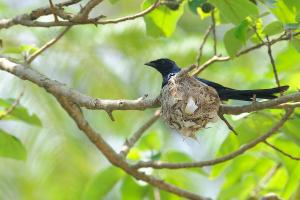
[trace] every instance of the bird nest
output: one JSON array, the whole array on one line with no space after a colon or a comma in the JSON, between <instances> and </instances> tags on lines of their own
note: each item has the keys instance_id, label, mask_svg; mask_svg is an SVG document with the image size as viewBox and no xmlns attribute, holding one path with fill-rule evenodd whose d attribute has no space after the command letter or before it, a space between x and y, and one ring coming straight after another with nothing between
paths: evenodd
<instances>
[{"instance_id":1,"label":"bird nest","mask_svg":"<svg viewBox=\"0 0 300 200\"><path fill-rule=\"evenodd\" d=\"M162 88L159 99L161 103L162 108L161 115L164 120L170 127L175 129L185 136L194 138L197 131L206 127L209 122L215 122L218 118L218 112L220 104L220 99L215 89L196 79L190 76L187 71L181 71L181 72L170 78L167 85Z\"/></svg>"}]
</instances>

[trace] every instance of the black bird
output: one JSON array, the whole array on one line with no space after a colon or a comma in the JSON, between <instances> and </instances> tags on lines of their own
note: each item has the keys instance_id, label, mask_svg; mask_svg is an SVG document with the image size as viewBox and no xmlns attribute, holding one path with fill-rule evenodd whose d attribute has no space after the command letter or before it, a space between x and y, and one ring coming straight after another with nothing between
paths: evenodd
<instances>
[{"instance_id":1,"label":"black bird","mask_svg":"<svg viewBox=\"0 0 300 200\"><path fill-rule=\"evenodd\" d=\"M201 78L195 77L196 78L200 81L216 89L221 100L227 100L231 99L247 101L252 101L254 96L257 98L266 99L273 99L278 97L274 95L274 94L286 91L289 87L290 86L283 86L274 88L266 89L244 90L239 90L226 87L214 82L209 81ZM161 74L163 78L162 87L163 87L168 83L169 79L177 73L181 71L181 70L174 61L171 60L166 58L163 58L155 60L144 64L154 68L161 73Z\"/></svg>"}]
</instances>

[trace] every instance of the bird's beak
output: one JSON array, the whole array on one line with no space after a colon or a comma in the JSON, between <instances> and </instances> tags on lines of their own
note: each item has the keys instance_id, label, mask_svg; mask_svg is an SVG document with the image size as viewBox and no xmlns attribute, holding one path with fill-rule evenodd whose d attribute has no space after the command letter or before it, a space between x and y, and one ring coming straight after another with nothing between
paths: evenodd
<instances>
[{"instance_id":1,"label":"bird's beak","mask_svg":"<svg viewBox=\"0 0 300 200\"><path fill-rule=\"evenodd\" d=\"M155 63L154 63L151 61L146 63L143 65L152 66L150 67L155 67L156 66Z\"/></svg>"}]
</instances>

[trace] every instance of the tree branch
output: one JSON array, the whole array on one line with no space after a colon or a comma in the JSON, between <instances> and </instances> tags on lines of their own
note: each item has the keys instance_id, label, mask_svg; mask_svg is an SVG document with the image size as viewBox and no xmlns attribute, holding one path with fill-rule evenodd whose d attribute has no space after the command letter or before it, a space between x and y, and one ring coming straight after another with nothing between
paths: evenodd
<instances>
[{"instance_id":1,"label":"tree branch","mask_svg":"<svg viewBox=\"0 0 300 200\"><path fill-rule=\"evenodd\" d=\"M268 45L272 46L278 42L282 41L289 40L291 39L291 35L288 35L284 34L266 43L267 42L263 42L257 45L252 46L241 51L234 56L237 57L238 57L243 55L260 48L263 46ZM227 61L234 58L234 57L215 55L213 56L203 64L197 67L193 73L193 75L197 75L207 68L207 67L216 62L220 62ZM292 35L295 36L300 35L300 32L297 32Z\"/></svg>"},{"instance_id":2,"label":"tree branch","mask_svg":"<svg viewBox=\"0 0 300 200\"><path fill-rule=\"evenodd\" d=\"M209 35L212 30L213 26L211 26L213 25L209 26L205 33L201 44L199 48L199 49L198 53L199 52L196 60L197 66L200 66L201 60L203 53L203 49L205 45Z\"/></svg>"},{"instance_id":3,"label":"tree branch","mask_svg":"<svg viewBox=\"0 0 300 200\"><path fill-rule=\"evenodd\" d=\"M75 17L70 20L73 21L79 22L83 21L87 21L89 17L89 15L93 8L95 7L103 1L104 0L91 0L82 8L81 9L81 10Z\"/></svg>"},{"instance_id":4,"label":"tree branch","mask_svg":"<svg viewBox=\"0 0 300 200\"><path fill-rule=\"evenodd\" d=\"M0 120L1 120L8 115L13 112L18 105L20 101L20 100L22 97L24 93L24 88L23 90L15 100L9 108L5 109L3 113L0 114Z\"/></svg>"},{"instance_id":5,"label":"tree branch","mask_svg":"<svg viewBox=\"0 0 300 200\"><path fill-rule=\"evenodd\" d=\"M275 61L273 57L272 52L271 44L269 40L269 38L267 35L266 39L267 37L267 41L268 53L272 67L274 75L275 81L278 87L280 87L280 83L278 75L276 66ZM282 92L281 95L283 94Z\"/></svg>"},{"instance_id":6,"label":"tree branch","mask_svg":"<svg viewBox=\"0 0 300 200\"><path fill-rule=\"evenodd\" d=\"M21 25L29 27L47 27L66 26L81 25L92 24L97 25L114 24L126 21L133 20L137 18L142 17L149 13L159 6L161 0L157 0L153 5L142 11L136 14L119 18L115 19L103 20L99 21L103 16L99 16L95 18L91 19L86 18L84 19L82 18L83 14L75 15L73 18L68 16L63 17L70 20L64 21L57 21L45 22L35 21L37 18L45 15L49 15L52 14L51 9L50 7L44 8L39 8L43 10L43 12L42 12L37 9L35 10L39 11L38 14L32 18L31 15L33 12L29 15L28 14L24 14L19 16L17 16L11 19L0 19L0 29L7 28L8 28L15 25ZM85 12L89 10L94 4L91 4L85 11ZM58 7L60 6L55 5ZM67 14L62 14L65 15Z\"/></svg>"},{"instance_id":7,"label":"tree branch","mask_svg":"<svg viewBox=\"0 0 300 200\"><path fill-rule=\"evenodd\" d=\"M74 121L78 127L89 139L108 160L114 165L120 168L137 179L142 180L152 185L161 189L185 198L197 200L208 200L208 198L202 197L193 193L183 190L173 185L167 183L162 180L156 178L152 176L146 175L146 174L135 169L128 165L128 163L124 161L122 157L116 153L108 143L102 138L100 134L93 130L93 129L86 120L83 115L80 108L76 105L71 102L66 98L62 97L52 93L56 97L58 101L67 112Z\"/></svg>"},{"instance_id":8,"label":"tree branch","mask_svg":"<svg viewBox=\"0 0 300 200\"><path fill-rule=\"evenodd\" d=\"M169 169L190 168L209 166L214 165L225 162L234 158L244 153L254 147L261 142L265 141L268 138L274 134L280 129L293 113L293 109L289 109L277 124L275 125L268 131L265 134L242 146L237 150L224 156L211 160L195 162L176 163L172 163L159 161L140 162L133 166L136 168L142 168L149 167L157 169L161 169L165 168Z\"/></svg>"},{"instance_id":9,"label":"tree branch","mask_svg":"<svg viewBox=\"0 0 300 200\"><path fill-rule=\"evenodd\" d=\"M212 9L211 14L212 21L212 25L213 41L214 42L213 45L214 55L217 55L217 43L216 32L216 28L215 13L215 9Z\"/></svg>"},{"instance_id":10,"label":"tree branch","mask_svg":"<svg viewBox=\"0 0 300 200\"><path fill-rule=\"evenodd\" d=\"M135 100L127 100L123 99L115 100L95 98L88 96L66 86L58 81L52 80L36 71L32 68L28 67L24 64L20 64L13 62L6 58L0 57L0 70L3 70L15 75L22 79L30 81L41 87L45 88L48 92L56 94L58 96L63 96L67 98L81 107L84 107L88 109L111 111L118 110L144 110L150 108L156 108L160 106L159 102L157 98L148 98L142 97ZM230 114L237 115L243 113L256 111L269 108L279 108L279 109L291 107L299 107L300 105L298 103L290 104L285 103L293 101L295 102L300 101L300 92L295 93L291 94L280 97L279 98L261 102L256 102L252 104L241 106L235 106L221 105L220 109L220 113L225 114Z\"/></svg>"},{"instance_id":11,"label":"tree branch","mask_svg":"<svg viewBox=\"0 0 300 200\"><path fill-rule=\"evenodd\" d=\"M29 64L32 63L33 60L42 53L57 42L58 40L62 38L65 33L72 27L70 26L66 28L59 34L59 35L51 40L45 44L35 52L31 55L28 57L26 62Z\"/></svg>"}]
</instances>

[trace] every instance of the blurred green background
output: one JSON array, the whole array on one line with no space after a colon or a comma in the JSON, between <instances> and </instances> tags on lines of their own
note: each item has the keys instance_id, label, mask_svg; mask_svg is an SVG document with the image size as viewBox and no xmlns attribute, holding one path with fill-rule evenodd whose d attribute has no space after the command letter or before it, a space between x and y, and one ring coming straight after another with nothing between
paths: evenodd
<instances>
[{"instance_id":1,"label":"blurred green background","mask_svg":"<svg viewBox=\"0 0 300 200\"><path fill-rule=\"evenodd\" d=\"M17 159L0 157L0 200L15 200L19 199L30 200L41 199L45 200L106 199L153 199L157 191L152 187L142 182L137 181L113 167L76 127L54 98L38 87L26 81L22 81L7 73L0 71L0 99L16 98L25 86L25 92L20 105L28 110L28 118L34 114L39 118L32 124L21 119L1 120L0 127L3 132L16 136L25 147L27 153ZM171 58L184 68L196 62L197 53L205 31L211 22L209 17L204 19L190 10L185 3L184 13L178 22L175 32L166 37L154 37L147 35L145 23L142 18L113 25L87 25L73 27L60 41L37 58L31 65L34 69L83 93L95 97L113 99L135 99L146 94L153 98L159 94L161 83L160 74L143 64L151 60L163 57ZM201 169L161 170L149 170L145 171L187 190L216 199L248 199L259 183L271 168L281 165L274 176L260 189L259 194L274 192L286 199L294 197L299 190L300 166L299 162L287 158L262 144L227 163ZM129 155L130 161L149 160L182 161L205 160L220 156L235 149L268 130L279 119L283 112L276 110L265 110L253 114L229 117L230 121L240 135L236 138L221 121L200 132L197 141L181 137L178 133L170 129L160 120L148 130ZM203 72L200 76L227 86L240 89L276 87L267 51L264 47L228 62L216 63ZM95 129L113 146L116 151L120 151L123 141L128 137L153 115L154 109L143 111L114 111L116 121L112 122L105 112L84 110L85 115ZM0 38L3 42L2 53L20 59L26 54L26 46L39 47L57 35L63 28L32 28L20 26L15 26L9 29L0 30ZM288 42L280 42L273 46L273 53L275 58L281 84L291 86L289 92L298 91L300 83L299 54ZM275 137L269 141L296 156L300 156L300 114L298 110L295 115ZM109 19L133 14L141 10L143 1L133 0L121 0L113 4L105 0L91 14L105 14ZM0 0L0 18L10 18L38 7L47 5L48 1L29 0L25 1L13 0ZM222 24L217 27L218 52L227 55L223 42L224 33L235 25ZM204 51L204 60L213 54L213 42L210 37ZM180 198L160 190L161 199L180 199ZM262 19L264 26L277 18L274 14ZM79 6L73 6L69 11L79 11ZM244 102L230 101L229 104L239 105ZM259 4L260 13L267 9ZM20 46L25 50L21 51Z\"/></svg>"}]
</instances>

